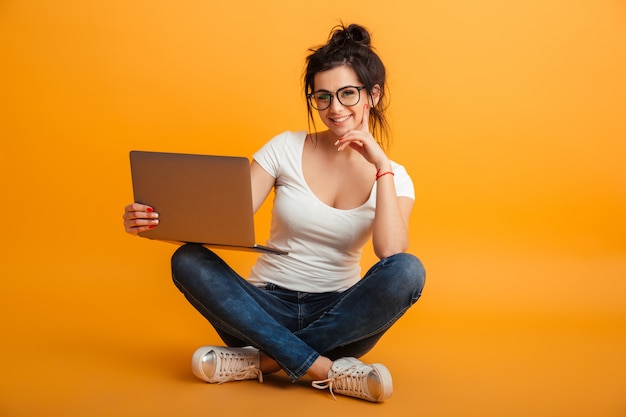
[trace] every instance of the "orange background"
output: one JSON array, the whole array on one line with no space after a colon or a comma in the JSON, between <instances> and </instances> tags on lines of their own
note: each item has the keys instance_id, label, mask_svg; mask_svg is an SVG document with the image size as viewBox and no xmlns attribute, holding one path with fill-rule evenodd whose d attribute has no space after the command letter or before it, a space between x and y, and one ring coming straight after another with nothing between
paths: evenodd
<instances>
[{"instance_id":1,"label":"orange background","mask_svg":"<svg viewBox=\"0 0 626 417\"><path fill-rule=\"evenodd\" d=\"M471 1L319 1L307 3L280 0L232 2L111 0L106 2L6 0L0 2L0 214L3 227L0 368L0 415L152 416L228 414L331 415L347 412L365 415L474 416L626 416L626 170L623 165L626 152L626 5L619 0ZM307 48L322 43L338 19L363 24L373 30L373 41L389 70L393 134L392 157L407 167L416 184L417 200L411 226L412 249L426 264L429 279L422 299L365 359L386 363L394 374L395 397L380 406L341 397L336 401L307 387L307 381L293 385L277 374L260 386L255 380L216 387L197 382L190 373L188 361L195 347L220 341L207 323L188 306L169 280L169 258L174 246L131 237L122 232L121 210L132 198L127 151L139 149L249 156L275 133L307 128L300 79ZM222 252L225 258L245 275L255 258L251 253ZM257 215L259 237L267 236L269 206ZM369 249L363 266L375 261Z\"/></svg>"}]
</instances>

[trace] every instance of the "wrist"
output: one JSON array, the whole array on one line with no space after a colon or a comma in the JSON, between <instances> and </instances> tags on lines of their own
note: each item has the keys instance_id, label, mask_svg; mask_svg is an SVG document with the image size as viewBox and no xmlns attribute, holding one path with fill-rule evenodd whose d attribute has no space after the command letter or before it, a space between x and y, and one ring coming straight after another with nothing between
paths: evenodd
<instances>
[{"instance_id":1,"label":"wrist","mask_svg":"<svg viewBox=\"0 0 626 417\"><path fill-rule=\"evenodd\" d=\"M390 161L388 160L384 161L379 164L375 164L375 168L380 172L392 171L392 167Z\"/></svg>"},{"instance_id":2,"label":"wrist","mask_svg":"<svg viewBox=\"0 0 626 417\"><path fill-rule=\"evenodd\" d=\"M378 169L376 173L375 180L377 181L382 177L388 175L393 177L395 175L393 171L391 170L386 171L379 169Z\"/></svg>"}]
</instances>

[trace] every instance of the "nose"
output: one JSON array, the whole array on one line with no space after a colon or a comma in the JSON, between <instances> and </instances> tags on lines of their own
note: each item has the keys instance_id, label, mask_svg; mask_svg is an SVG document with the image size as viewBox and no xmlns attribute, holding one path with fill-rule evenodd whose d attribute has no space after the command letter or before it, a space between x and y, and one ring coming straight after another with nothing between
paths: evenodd
<instances>
[{"instance_id":1,"label":"nose","mask_svg":"<svg viewBox=\"0 0 626 417\"><path fill-rule=\"evenodd\" d=\"M329 108L329 110L333 111L337 110L341 110L344 106L339 100L336 94L334 97L333 95Z\"/></svg>"}]
</instances>

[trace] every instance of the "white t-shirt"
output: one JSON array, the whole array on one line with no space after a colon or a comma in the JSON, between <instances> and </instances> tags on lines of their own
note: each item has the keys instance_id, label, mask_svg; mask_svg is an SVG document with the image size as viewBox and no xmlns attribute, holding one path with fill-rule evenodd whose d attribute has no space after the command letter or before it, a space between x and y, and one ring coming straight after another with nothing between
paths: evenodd
<instances>
[{"instance_id":1,"label":"white t-shirt","mask_svg":"<svg viewBox=\"0 0 626 417\"><path fill-rule=\"evenodd\" d=\"M261 286L269 282L290 290L315 293L347 290L361 278L360 259L362 248L370 238L375 211L376 193L376 181L366 203L357 208L345 210L334 208L320 201L309 188L304 178L302 168L302 156L307 132L284 132L271 140L253 155L254 160L276 179L270 235L267 245L287 251L288 255L261 254L250 273L249 282ZM396 163L392 162L397 195L415 199L413 184L405 169Z\"/></svg>"}]
</instances>

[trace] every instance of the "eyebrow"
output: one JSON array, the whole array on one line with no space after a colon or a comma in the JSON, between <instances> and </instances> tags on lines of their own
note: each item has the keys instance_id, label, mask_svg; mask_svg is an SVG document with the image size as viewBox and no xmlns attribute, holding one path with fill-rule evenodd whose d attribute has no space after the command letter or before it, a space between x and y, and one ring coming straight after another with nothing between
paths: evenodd
<instances>
[{"instance_id":1,"label":"eyebrow","mask_svg":"<svg viewBox=\"0 0 626 417\"><path fill-rule=\"evenodd\" d=\"M333 91L332 91L325 89L320 89L313 91L313 93L324 92L332 93ZM358 86L352 85L348 85L341 87L334 91L334 92L336 92L342 89L350 87L356 88Z\"/></svg>"}]
</instances>

